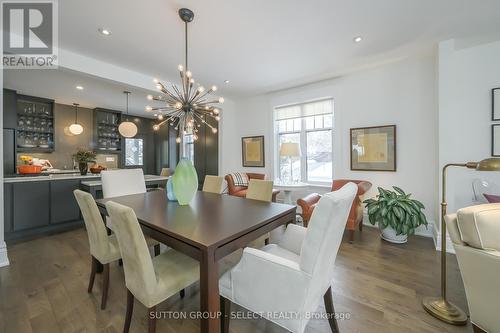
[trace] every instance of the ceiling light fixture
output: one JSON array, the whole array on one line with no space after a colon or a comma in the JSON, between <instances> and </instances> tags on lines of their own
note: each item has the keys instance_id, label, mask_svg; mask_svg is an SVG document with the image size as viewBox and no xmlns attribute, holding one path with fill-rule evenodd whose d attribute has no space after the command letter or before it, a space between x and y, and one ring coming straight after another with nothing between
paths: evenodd
<instances>
[{"instance_id":1,"label":"ceiling light fixture","mask_svg":"<svg viewBox=\"0 0 500 333\"><path fill-rule=\"evenodd\" d=\"M358 36L354 38L353 37L353 41L356 43L358 43L362 41L363 39L363 37L362 36Z\"/></svg>"},{"instance_id":2,"label":"ceiling light fixture","mask_svg":"<svg viewBox=\"0 0 500 333\"><path fill-rule=\"evenodd\" d=\"M77 114L78 116L78 108L79 104L77 103L73 103L73 104L75 108L75 122L68 127L69 132L74 135L79 135L84 132L82 131L84 130L82 125L78 123Z\"/></svg>"},{"instance_id":3,"label":"ceiling light fixture","mask_svg":"<svg viewBox=\"0 0 500 333\"><path fill-rule=\"evenodd\" d=\"M79 85L77 85L76 88L78 90L82 90L85 88L83 86Z\"/></svg>"},{"instance_id":4,"label":"ceiling light fixture","mask_svg":"<svg viewBox=\"0 0 500 333\"><path fill-rule=\"evenodd\" d=\"M107 36L111 35L111 31L107 29L103 28L99 28L98 31L103 35Z\"/></svg>"},{"instance_id":5,"label":"ceiling light fixture","mask_svg":"<svg viewBox=\"0 0 500 333\"><path fill-rule=\"evenodd\" d=\"M159 80L154 79L157 89L164 95L156 96L149 95L148 100L162 101L167 105L160 107L156 107L146 106L146 111L153 111L157 113L157 118L160 122L152 127L155 131L165 124L170 125L180 132L175 142L181 143L182 134L193 134L194 141L198 138L197 133L202 125L206 125L211 129L213 133L217 133L217 127L215 127L208 122L209 117L219 122L221 110L215 106L224 102L222 97L210 99L211 94L217 90L216 86L206 89L202 86L195 87L195 81L188 67L188 23L192 21L194 17L194 13L189 9L185 8L181 8L178 13L180 18L185 24L185 64L178 67L182 83L181 88L171 83L167 90L167 85L162 84Z\"/></svg>"},{"instance_id":6,"label":"ceiling light fixture","mask_svg":"<svg viewBox=\"0 0 500 333\"><path fill-rule=\"evenodd\" d=\"M225 80L224 82L225 84L229 84L231 82L229 80Z\"/></svg>"},{"instance_id":7,"label":"ceiling light fixture","mask_svg":"<svg viewBox=\"0 0 500 333\"><path fill-rule=\"evenodd\" d=\"M129 97L130 93L129 91L125 91L122 93L126 94L126 108L127 120L120 123L118 130L119 132L123 137L130 138L134 137L137 134L138 130L136 125L132 122L128 121L129 112Z\"/></svg>"}]
</instances>

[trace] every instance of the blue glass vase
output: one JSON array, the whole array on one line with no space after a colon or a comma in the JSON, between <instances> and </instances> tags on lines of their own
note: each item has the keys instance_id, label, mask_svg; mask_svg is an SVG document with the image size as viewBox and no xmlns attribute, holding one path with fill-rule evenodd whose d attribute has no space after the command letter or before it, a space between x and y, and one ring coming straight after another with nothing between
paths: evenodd
<instances>
[{"instance_id":1,"label":"blue glass vase","mask_svg":"<svg viewBox=\"0 0 500 333\"><path fill-rule=\"evenodd\" d=\"M167 197L169 201L177 201L173 188L173 184L172 177L170 177L167 181L166 187Z\"/></svg>"},{"instance_id":2,"label":"blue glass vase","mask_svg":"<svg viewBox=\"0 0 500 333\"><path fill-rule=\"evenodd\" d=\"M179 162L172 177L173 187L173 191L180 205L188 205L196 193L198 188L198 178L197 173L191 161L183 157Z\"/></svg>"}]
</instances>

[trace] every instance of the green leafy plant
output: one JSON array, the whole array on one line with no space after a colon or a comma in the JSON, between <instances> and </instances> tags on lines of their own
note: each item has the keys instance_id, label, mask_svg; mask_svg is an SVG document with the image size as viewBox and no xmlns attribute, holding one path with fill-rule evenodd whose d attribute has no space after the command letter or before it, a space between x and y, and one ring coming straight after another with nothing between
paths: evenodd
<instances>
[{"instance_id":1,"label":"green leafy plant","mask_svg":"<svg viewBox=\"0 0 500 333\"><path fill-rule=\"evenodd\" d=\"M96 152L95 152L91 150L82 149L78 149L76 153L74 154L73 155L74 160L79 163L86 163L95 162L96 158Z\"/></svg>"},{"instance_id":2,"label":"green leafy plant","mask_svg":"<svg viewBox=\"0 0 500 333\"><path fill-rule=\"evenodd\" d=\"M390 227L395 230L397 235L410 235L414 234L416 228L421 225L428 225L427 219L422 211L426 207L419 201L414 199L410 199L411 194L406 194L400 187L393 186L394 191L388 190L378 187L379 194L376 199L367 199L364 202L368 211L369 222L373 225L377 223L383 228Z\"/></svg>"}]
</instances>

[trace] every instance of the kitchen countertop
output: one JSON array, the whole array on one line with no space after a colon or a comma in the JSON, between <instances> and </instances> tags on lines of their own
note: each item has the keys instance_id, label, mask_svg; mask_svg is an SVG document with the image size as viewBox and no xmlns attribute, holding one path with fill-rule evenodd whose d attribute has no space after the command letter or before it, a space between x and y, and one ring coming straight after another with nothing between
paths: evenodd
<instances>
[{"instance_id":1,"label":"kitchen countertop","mask_svg":"<svg viewBox=\"0 0 500 333\"><path fill-rule=\"evenodd\" d=\"M24 176L4 177L4 183L16 183L23 182L44 181L58 180L77 179L93 179L100 178L100 175L95 175L90 173L84 176L83 176L78 173L59 173L57 174L53 174L34 176L36 175L30 176Z\"/></svg>"},{"instance_id":2,"label":"kitchen countertop","mask_svg":"<svg viewBox=\"0 0 500 333\"><path fill-rule=\"evenodd\" d=\"M168 180L169 177L165 176L151 175L144 175L145 180L146 182L151 181L164 181ZM82 185L89 186L89 187L96 186L100 186L102 185L102 181L100 179L98 180L86 180L81 182Z\"/></svg>"}]
</instances>

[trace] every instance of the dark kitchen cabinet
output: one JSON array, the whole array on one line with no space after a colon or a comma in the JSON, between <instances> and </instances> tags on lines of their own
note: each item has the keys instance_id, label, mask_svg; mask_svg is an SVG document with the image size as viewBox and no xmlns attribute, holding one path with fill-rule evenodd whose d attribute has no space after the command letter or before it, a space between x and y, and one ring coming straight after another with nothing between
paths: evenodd
<instances>
[{"instance_id":1,"label":"dark kitchen cabinet","mask_svg":"<svg viewBox=\"0 0 500 333\"><path fill-rule=\"evenodd\" d=\"M15 129L5 128L3 130L3 159L4 175L11 175L16 173L16 138Z\"/></svg>"},{"instance_id":2,"label":"dark kitchen cabinet","mask_svg":"<svg viewBox=\"0 0 500 333\"><path fill-rule=\"evenodd\" d=\"M17 96L16 91L8 89L3 89L3 128L9 128L13 129L17 127L17 115L16 111L17 105Z\"/></svg>"},{"instance_id":3,"label":"dark kitchen cabinet","mask_svg":"<svg viewBox=\"0 0 500 333\"><path fill-rule=\"evenodd\" d=\"M200 190L203 186L204 179L206 175L218 175L218 132L213 133L210 127L206 126L202 126L199 130L198 135L198 139L195 143L194 161L194 165L198 175L199 186ZM218 128L218 122L210 117L206 117L206 122L213 126L214 128Z\"/></svg>"},{"instance_id":4,"label":"dark kitchen cabinet","mask_svg":"<svg viewBox=\"0 0 500 333\"><path fill-rule=\"evenodd\" d=\"M57 180L51 181L50 198L51 214L49 223L54 224L78 220L80 219L80 210L73 193L74 189L79 189L80 185L80 180L68 179L70 180Z\"/></svg>"},{"instance_id":5,"label":"dark kitchen cabinet","mask_svg":"<svg viewBox=\"0 0 500 333\"><path fill-rule=\"evenodd\" d=\"M4 231L7 233L12 231L13 221L13 198L12 193L13 189L13 185L5 182L4 187Z\"/></svg>"},{"instance_id":6,"label":"dark kitchen cabinet","mask_svg":"<svg viewBox=\"0 0 500 333\"><path fill-rule=\"evenodd\" d=\"M50 181L30 181L26 182L13 183L13 208L12 212L15 219L13 227L13 231L18 231L38 227L49 225L50 190Z\"/></svg>"}]
</instances>

